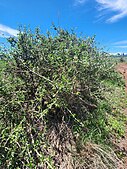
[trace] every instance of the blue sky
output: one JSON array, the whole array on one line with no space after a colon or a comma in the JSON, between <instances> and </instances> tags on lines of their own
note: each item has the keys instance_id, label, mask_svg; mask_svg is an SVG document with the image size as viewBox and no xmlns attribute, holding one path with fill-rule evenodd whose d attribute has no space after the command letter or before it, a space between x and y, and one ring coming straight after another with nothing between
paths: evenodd
<instances>
[{"instance_id":1,"label":"blue sky","mask_svg":"<svg viewBox=\"0 0 127 169\"><path fill-rule=\"evenodd\" d=\"M33 29L39 26L44 34L45 32L50 29L52 22L59 26L68 30L74 28L77 33L82 33L83 36L89 36L96 35L96 41L100 43L106 50L112 53L116 53L120 52L123 53L127 53L127 0L62 0L64 1L58 0L0 0L0 7L1 11L0 18L0 43L5 42L5 37L12 36L17 36L18 31L17 30L19 25L24 25L29 26Z\"/></svg>"}]
</instances>

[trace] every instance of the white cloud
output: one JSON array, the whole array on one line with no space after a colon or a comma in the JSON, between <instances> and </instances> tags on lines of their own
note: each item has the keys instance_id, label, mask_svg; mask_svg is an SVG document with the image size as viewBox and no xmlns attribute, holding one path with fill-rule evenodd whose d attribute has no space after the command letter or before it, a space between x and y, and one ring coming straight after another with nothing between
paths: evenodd
<instances>
[{"instance_id":1,"label":"white cloud","mask_svg":"<svg viewBox=\"0 0 127 169\"><path fill-rule=\"evenodd\" d=\"M118 41L113 44L117 45L127 45L127 40L122 40L124 41Z\"/></svg>"},{"instance_id":2,"label":"white cloud","mask_svg":"<svg viewBox=\"0 0 127 169\"><path fill-rule=\"evenodd\" d=\"M122 40L124 41L120 41L114 42L112 45L116 48L126 49L125 48L127 49L127 40Z\"/></svg>"},{"instance_id":3,"label":"white cloud","mask_svg":"<svg viewBox=\"0 0 127 169\"><path fill-rule=\"evenodd\" d=\"M118 45L120 46L115 46L113 47L120 48L124 48L125 49L126 48L127 50L127 45Z\"/></svg>"},{"instance_id":4,"label":"white cloud","mask_svg":"<svg viewBox=\"0 0 127 169\"><path fill-rule=\"evenodd\" d=\"M108 19L106 21L111 23L115 22L124 17L127 16L127 0L96 0L97 4L98 2L100 6L99 10L106 10L114 12L118 12L118 13L112 16Z\"/></svg>"},{"instance_id":5,"label":"white cloud","mask_svg":"<svg viewBox=\"0 0 127 169\"><path fill-rule=\"evenodd\" d=\"M0 25L0 37L4 37L17 36L17 34L20 32L18 31L19 30L13 29L5 25L1 24Z\"/></svg>"},{"instance_id":6,"label":"white cloud","mask_svg":"<svg viewBox=\"0 0 127 169\"><path fill-rule=\"evenodd\" d=\"M74 5L75 6L82 5L88 0L75 0Z\"/></svg>"}]
</instances>

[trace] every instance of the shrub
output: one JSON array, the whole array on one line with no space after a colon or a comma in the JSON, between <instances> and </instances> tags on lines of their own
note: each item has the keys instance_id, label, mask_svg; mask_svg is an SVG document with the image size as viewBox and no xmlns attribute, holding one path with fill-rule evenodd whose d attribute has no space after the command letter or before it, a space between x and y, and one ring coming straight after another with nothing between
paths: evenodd
<instances>
[{"instance_id":1,"label":"shrub","mask_svg":"<svg viewBox=\"0 0 127 169\"><path fill-rule=\"evenodd\" d=\"M6 59L7 68L3 72L1 76L0 89L1 112L0 141L0 156L1 166L5 168L67 168L74 167L73 160L73 153L80 153L82 147L88 134L93 129L93 125L99 132L102 131L101 138L108 138L108 133L105 126L107 121L105 112L100 112L100 100L105 100L105 99L102 93L103 89L101 82L105 79L110 79L112 74L114 74L117 80L117 76L113 69L113 64L106 54L96 48L94 37L85 39L77 37L75 34L59 28L53 27L56 31L56 35L52 37L49 32L45 35L41 34L38 28L36 30L34 34L29 30L20 31L17 37L10 37L8 41L12 47L6 51L2 59ZM98 142L96 138L94 142Z\"/></svg>"}]
</instances>

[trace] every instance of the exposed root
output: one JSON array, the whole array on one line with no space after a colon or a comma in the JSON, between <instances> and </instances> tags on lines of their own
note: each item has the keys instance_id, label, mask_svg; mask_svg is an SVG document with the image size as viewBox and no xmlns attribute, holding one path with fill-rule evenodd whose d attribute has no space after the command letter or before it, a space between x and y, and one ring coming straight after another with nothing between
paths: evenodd
<instances>
[{"instance_id":1,"label":"exposed root","mask_svg":"<svg viewBox=\"0 0 127 169\"><path fill-rule=\"evenodd\" d=\"M71 131L65 123L64 122L60 124L59 123L58 127L54 127L50 128L50 130L48 134L48 139L50 143L51 146L49 150L50 154L52 154L55 167L57 168L55 169L72 169L74 168L73 163L72 150L74 151L75 147L75 142L74 144L72 133Z\"/></svg>"}]
</instances>

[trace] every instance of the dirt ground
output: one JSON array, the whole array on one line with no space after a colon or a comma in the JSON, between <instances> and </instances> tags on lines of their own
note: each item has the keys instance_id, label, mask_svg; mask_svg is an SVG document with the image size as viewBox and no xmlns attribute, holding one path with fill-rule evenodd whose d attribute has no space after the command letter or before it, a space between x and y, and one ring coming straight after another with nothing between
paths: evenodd
<instances>
[{"instance_id":1,"label":"dirt ground","mask_svg":"<svg viewBox=\"0 0 127 169\"><path fill-rule=\"evenodd\" d=\"M119 141L118 145L121 151L124 151L126 155L126 157L124 157L123 162L123 164L120 164L118 168L119 169L127 169L127 123L126 125L126 129L124 138L123 138ZM121 73L124 77L125 83L125 90L127 93L127 63L121 63L119 64L118 64L117 68L116 66L117 71ZM127 107L125 110L125 114L127 115Z\"/></svg>"}]
</instances>

